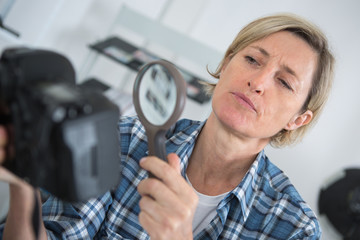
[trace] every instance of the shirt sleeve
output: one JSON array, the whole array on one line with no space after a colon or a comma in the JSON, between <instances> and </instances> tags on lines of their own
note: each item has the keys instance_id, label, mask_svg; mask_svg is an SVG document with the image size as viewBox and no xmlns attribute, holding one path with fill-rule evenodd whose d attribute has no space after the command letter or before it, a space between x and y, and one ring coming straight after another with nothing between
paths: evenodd
<instances>
[{"instance_id":1,"label":"shirt sleeve","mask_svg":"<svg viewBox=\"0 0 360 240\"><path fill-rule=\"evenodd\" d=\"M102 196L83 203L76 203L72 204L62 201L54 196L49 197L43 205L42 212L43 219L46 230L47 231L48 239L93 239L98 232L105 218L108 209L112 202L112 197L109 191Z\"/></svg>"}]
</instances>

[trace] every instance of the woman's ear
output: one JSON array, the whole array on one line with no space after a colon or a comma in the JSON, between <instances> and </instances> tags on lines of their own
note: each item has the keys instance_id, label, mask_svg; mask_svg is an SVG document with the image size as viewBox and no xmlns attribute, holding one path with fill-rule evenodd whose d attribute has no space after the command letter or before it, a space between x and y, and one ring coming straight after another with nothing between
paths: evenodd
<instances>
[{"instance_id":1,"label":"woman's ear","mask_svg":"<svg viewBox=\"0 0 360 240\"><path fill-rule=\"evenodd\" d=\"M291 131L289 130L294 130L311 122L311 121L313 117L313 113L311 110L307 110L307 111L300 115L297 115L292 118L290 122L286 125L285 129Z\"/></svg>"}]
</instances>

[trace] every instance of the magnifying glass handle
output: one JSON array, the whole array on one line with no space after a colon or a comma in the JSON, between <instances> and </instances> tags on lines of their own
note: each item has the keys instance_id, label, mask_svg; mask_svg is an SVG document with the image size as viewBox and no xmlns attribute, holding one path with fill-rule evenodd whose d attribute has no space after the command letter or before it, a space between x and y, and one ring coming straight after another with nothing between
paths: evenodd
<instances>
[{"instance_id":1,"label":"magnifying glass handle","mask_svg":"<svg viewBox=\"0 0 360 240\"><path fill-rule=\"evenodd\" d=\"M166 140L165 135L165 131L160 130L154 135L150 134L148 141L149 152L149 156L156 156L161 159L165 161L167 161L166 149L165 142ZM155 177L153 174L149 173L149 177Z\"/></svg>"},{"instance_id":2,"label":"magnifying glass handle","mask_svg":"<svg viewBox=\"0 0 360 240\"><path fill-rule=\"evenodd\" d=\"M159 131L156 135L154 141L155 139L155 156L156 156L165 161L167 161L166 149L165 144L166 139L165 136L165 132L163 131Z\"/></svg>"}]
</instances>

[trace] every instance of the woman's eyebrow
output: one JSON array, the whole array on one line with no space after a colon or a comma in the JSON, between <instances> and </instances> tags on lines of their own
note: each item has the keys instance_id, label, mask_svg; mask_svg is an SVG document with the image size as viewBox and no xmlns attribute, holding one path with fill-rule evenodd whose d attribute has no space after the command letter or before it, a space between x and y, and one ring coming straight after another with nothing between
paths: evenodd
<instances>
[{"instance_id":1,"label":"woman's eyebrow","mask_svg":"<svg viewBox=\"0 0 360 240\"><path fill-rule=\"evenodd\" d=\"M268 57L271 55L263 48L258 46L251 46L251 48L253 48L257 50L265 56Z\"/></svg>"},{"instance_id":2,"label":"woman's eyebrow","mask_svg":"<svg viewBox=\"0 0 360 240\"><path fill-rule=\"evenodd\" d=\"M297 79L299 79L296 73L293 69L286 65L282 65L281 67L288 73L293 76Z\"/></svg>"},{"instance_id":3,"label":"woman's eyebrow","mask_svg":"<svg viewBox=\"0 0 360 240\"><path fill-rule=\"evenodd\" d=\"M283 65L281 66L283 70L292 75L297 79L298 79L298 77L295 71L287 65ZM251 46L251 48L253 48L257 50L266 57L270 57L270 56L269 52L264 49L264 48L257 46Z\"/></svg>"}]
</instances>

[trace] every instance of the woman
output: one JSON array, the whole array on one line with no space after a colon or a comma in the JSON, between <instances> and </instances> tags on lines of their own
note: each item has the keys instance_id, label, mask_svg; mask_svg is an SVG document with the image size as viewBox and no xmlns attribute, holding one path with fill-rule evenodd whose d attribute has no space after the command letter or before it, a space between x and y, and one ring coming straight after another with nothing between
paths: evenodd
<instances>
[{"instance_id":1,"label":"woman","mask_svg":"<svg viewBox=\"0 0 360 240\"><path fill-rule=\"evenodd\" d=\"M288 179L266 156L263 150L267 144L282 146L301 140L302 136L318 117L328 96L332 81L333 59L324 36L316 27L302 19L291 15L275 15L256 20L241 30L227 51L214 76L219 79L217 84L208 88L213 94L212 106L213 110L206 122L180 120L168 133L167 149L169 153L167 162L146 154L146 140L143 127L136 117L123 117L119 123L121 148L122 178L117 189L87 203L70 205L50 196L43 208L43 217L48 236L53 238L74 239L84 238L137 239L191 239L319 239L321 234L320 227L315 215L302 199ZM11 201L17 207L11 208L3 236L13 236L20 233L13 218L21 207L30 211L20 193L24 185L16 178L12 182L8 173L2 173L2 178L11 182ZM158 178L147 178L147 171L152 173ZM42 227L43 237L47 234Z\"/></svg>"}]
</instances>

